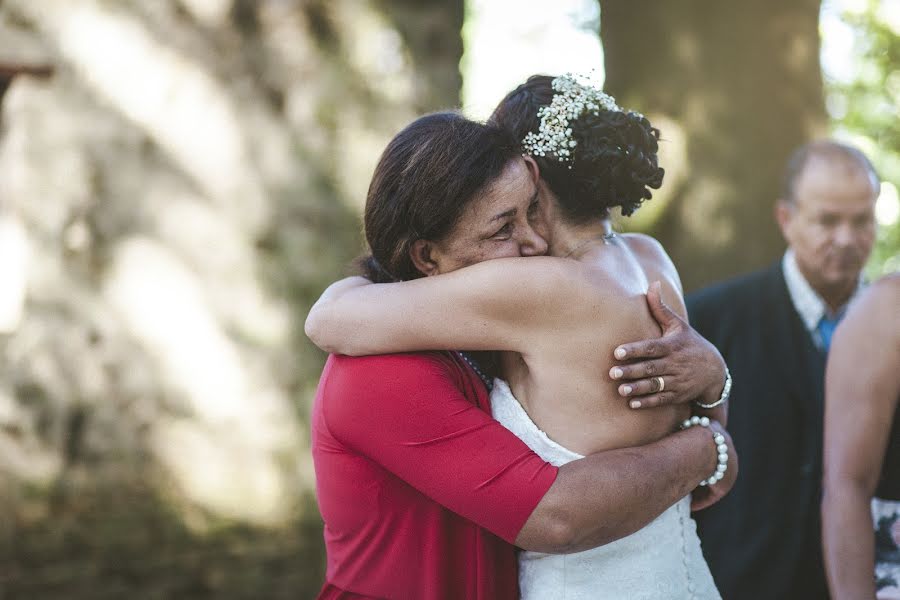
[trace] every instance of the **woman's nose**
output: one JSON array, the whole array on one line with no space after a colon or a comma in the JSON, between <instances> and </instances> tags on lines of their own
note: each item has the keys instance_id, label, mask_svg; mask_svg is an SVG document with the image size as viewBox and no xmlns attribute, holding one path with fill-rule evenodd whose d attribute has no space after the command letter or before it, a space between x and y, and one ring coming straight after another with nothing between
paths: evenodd
<instances>
[{"instance_id":1,"label":"woman's nose","mask_svg":"<svg viewBox=\"0 0 900 600\"><path fill-rule=\"evenodd\" d=\"M538 256L546 254L548 249L548 245L545 239L538 234L535 230L529 227L526 237L521 243L520 251L523 256Z\"/></svg>"}]
</instances>

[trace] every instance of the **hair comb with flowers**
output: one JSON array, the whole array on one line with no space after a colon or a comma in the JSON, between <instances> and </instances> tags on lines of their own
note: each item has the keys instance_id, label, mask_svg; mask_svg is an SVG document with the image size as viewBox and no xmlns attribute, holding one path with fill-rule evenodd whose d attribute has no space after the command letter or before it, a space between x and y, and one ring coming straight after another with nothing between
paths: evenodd
<instances>
[{"instance_id":1,"label":"hair comb with flowers","mask_svg":"<svg viewBox=\"0 0 900 600\"><path fill-rule=\"evenodd\" d=\"M528 155L545 157L551 155L561 162L571 162L573 151L577 144L573 138L570 123L587 111L597 114L601 111L622 111L613 97L601 91L593 73L580 76L569 73L555 78L552 82L554 93L551 103L538 109L537 116L541 119L538 132L529 132L522 142L523 148Z\"/></svg>"}]
</instances>

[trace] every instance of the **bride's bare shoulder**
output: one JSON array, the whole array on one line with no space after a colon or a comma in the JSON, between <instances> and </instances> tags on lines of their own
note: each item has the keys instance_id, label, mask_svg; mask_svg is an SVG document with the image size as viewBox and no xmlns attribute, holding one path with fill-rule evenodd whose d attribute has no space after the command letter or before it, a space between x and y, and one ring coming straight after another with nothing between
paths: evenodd
<instances>
[{"instance_id":1,"label":"bride's bare shoulder","mask_svg":"<svg viewBox=\"0 0 900 600\"><path fill-rule=\"evenodd\" d=\"M641 265L650 281L658 279L668 281L678 293L682 292L681 282L676 267L663 246L659 241L648 235L637 233L629 233L622 236Z\"/></svg>"},{"instance_id":2,"label":"bride's bare shoulder","mask_svg":"<svg viewBox=\"0 0 900 600\"><path fill-rule=\"evenodd\" d=\"M624 233L619 236L626 241L632 251L652 255L667 256L667 255L661 243L651 236L640 233Z\"/></svg>"},{"instance_id":3,"label":"bride's bare shoulder","mask_svg":"<svg viewBox=\"0 0 900 600\"><path fill-rule=\"evenodd\" d=\"M665 249L659 241L649 235L638 233L628 233L621 236L626 242L631 250L642 262L649 261L658 265L667 267L673 264Z\"/></svg>"}]
</instances>

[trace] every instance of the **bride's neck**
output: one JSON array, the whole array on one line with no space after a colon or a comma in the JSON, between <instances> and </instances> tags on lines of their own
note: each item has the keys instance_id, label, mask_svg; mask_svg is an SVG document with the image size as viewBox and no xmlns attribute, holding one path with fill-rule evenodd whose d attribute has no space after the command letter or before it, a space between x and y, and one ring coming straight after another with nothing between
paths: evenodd
<instances>
[{"instance_id":1,"label":"bride's neck","mask_svg":"<svg viewBox=\"0 0 900 600\"><path fill-rule=\"evenodd\" d=\"M563 223L558 223L551 227L551 242L549 250L549 254L556 257L569 257L576 258L586 250L596 244L601 244L604 238L613 235L612 225L608 217L583 225L574 225Z\"/></svg>"}]
</instances>

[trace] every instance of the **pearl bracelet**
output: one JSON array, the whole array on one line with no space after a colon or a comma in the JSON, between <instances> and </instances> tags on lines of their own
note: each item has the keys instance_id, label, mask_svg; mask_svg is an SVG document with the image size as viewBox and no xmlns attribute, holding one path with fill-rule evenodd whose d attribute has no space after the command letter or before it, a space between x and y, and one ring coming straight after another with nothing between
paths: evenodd
<instances>
[{"instance_id":1,"label":"pearl bracelet","mask_svg":"<svg viewBox=\"0 0 900 600\"><path fill-rule=\"evenodd\" d=\"M723 390L718 400L710 404L705 404L695 400L696 405L703 409L712 409L724 403L729 399L732 386L732 378L726 365L726 376Z\"/></svg>"},{"instance_id":2,"label":"pearl bracelet","mask_svg":"<svg viewBox=\"0 0 900 600\"><path fill-rule=\"evenodd\" d=\"M724 478L724 474L727 470L727 465L729 456L728 451L728 447L725 441L725 437L719 433L713 431L713 440L716 445L717 453L717 464L715 472L709 478L705 479L698 484L702 486L712 485ZM684 430L694 426L700 426L710 428L710 419L706 417L693 416L682 422L681 429Z\"/></svg>"}]
</instances>

